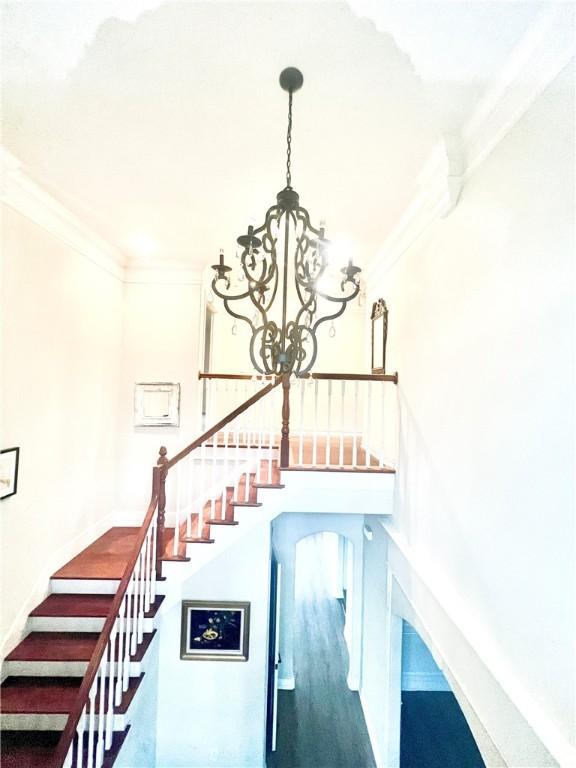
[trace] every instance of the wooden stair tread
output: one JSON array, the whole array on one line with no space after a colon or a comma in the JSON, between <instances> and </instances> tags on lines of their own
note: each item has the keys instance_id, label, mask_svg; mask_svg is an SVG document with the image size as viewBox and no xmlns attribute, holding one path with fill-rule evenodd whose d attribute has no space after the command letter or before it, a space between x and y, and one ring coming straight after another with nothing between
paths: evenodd
<instances>
[{"instance_id":1,"label":"wooden stair tread","mask_svg":"<svg viewBox=\"0 0 576 768\"><path fill-rule=\"evenodd\" d=\"M113 527L52 575L52 579L120 579L122 576L139 531L139 527Z\"/></svg>"},{"instance_id":2,"label":"wooden stair tread","mask_svg":"<svg viewBox=\"0 0 576 768\"><path fill-rule=\"evenodd\" d=\"M59 594L55 593L50 595L29 614L33 617L92 617L103 618L107 617L115 595L111 594ZM155 601L151 606L149 611L145 613L145 617L150 618L156 615L164 598L162 595L157 595Z\"/></svg>"},{"instance_id":3,"label":"wooden stair tread","mask_svg":"<svg viewBox=\"0 0 576 768\"><path fill-rule=\"evenodd\" d=\"M179 540L184 543L191 543L208 544L212 544L215 540L211 538L187 537L183 537Z\"/></svg>"},{"instance_id":4,"label":"wooden stair tread","mask_svg":"<svg viewBox=\"0 0 576 768\"><path fill-rule=\"evenodd\" d=\"M62 733L58 731L2 731L2 737L0 741L0 763L3 768L46 768Z\"/></svg>"},{"instance_id":5,"label":"wooden stair tread","mask_svg":"<svg viewBox=\"0 0 576 768\"><path fill-rule=\"evenodd\" d=\"M260 502L242 501L232 501L234 502L230 502L230 505L234 507L261 507L262 503Z\"/></svg>"},{"instance_id":6,"label":"wooden stair tread","mask_svg":"<svg viewBox=\"0 0 576 768\"><path fill-rule=\"evenodd\" d=\"M34 713L53 714L66 714L73 708L81 683L82 678L76 677L61 678L39 677L21 677L11 676L6 679L0 688L1 696L0 711L5 714L30 714Z\"/></svg>"},{"instance_id":7,"label":"wooden stair tread","mask_svg":"<svg viewBox=\"0 0 576 768\"><path fill-rule=\"evenodd\" d=\"M9 676L0 687L1 695L0 712L4 714L68 714L74 706L82 680L80 677L60 677L62 678ZM128 690L124 692L121 704L114 711L119 714L125 714L141 682L143 675L129 678ZM99 696L96 696L96 708L98 708ZM104 695L107 702L107 687Z\"/></svg>"},{"instance_id":8,"label":"wooden stair tread","mask_svg":"<svg viewBox=\"0 0 576 768\"><path fill-rule=\"evenodd\" d=\"M30 632L6 658L6 661L89 661L99 637L99 633L65 632Z\"/></svg>"},{"instance_id":9,"label":"wooden stair tread","mask_svg":"<svg viewBox=\"0 0 576 768\"><path fill-rule=\"evenodd\" d=\"M60 731L9 731L2 731L2 738L0 742L0 763L3 768L45 768L49 764L58 743L61 733ZM114 731L110 749L105 751L102 768L111 768L131 727L129 724L124 731ZM87 751L87 739L85 739L84 751L85 755L83 765L86 765Z\"/></svg>"},{"instance_id":10,"label":"wooden stair tread","mask_svg":"<svg viewBox=\"0 0 576 768\"><path fill-rule=\"evenodd\" d=\"M32 632L6 657L5 661L42 661L51 662L74 661L89 661L100 636L98 632ZM145 634L143 641L138 647L136 653L131 657L131 661L141 661L155 634L156 630Z\"/></svg>"}]
</instances>

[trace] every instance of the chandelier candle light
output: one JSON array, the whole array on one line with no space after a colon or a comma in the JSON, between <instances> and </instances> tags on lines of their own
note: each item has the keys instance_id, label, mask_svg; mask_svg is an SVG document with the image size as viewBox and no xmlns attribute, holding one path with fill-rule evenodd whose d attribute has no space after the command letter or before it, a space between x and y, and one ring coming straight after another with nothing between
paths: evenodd
<instances>
[{"instance_id":1,"label":"chandelier candle light","mask_svg":"<svg viewBox=\"0 0 576 768\"><path fill-rule=\"evenodd\" d=\"M231 316L248 324L251 330L250 355L254 368L262 374L301 375L308 373L314 364L318 352L317 331L320 325L342 315L348 303L358 295L360 286L357 275L361 270L350 260L337 277L332 273L329 261L329 241L324 238L324 225L317 229L311 225L308 211L299 204L299 194L291 187L292 96L303 85L303 75L298 69L291 67L283 70L280 76L280 85L288 94L288 109L286 185L277 195L276 204L268 209L263 224L257 228L249 226L246 234L238 237L240 268L239 276L235 278L233 268L225 264L222 250L218 264L212 266L216 273L212 283L213 293L222 299L226 310ZM281 306L274 305L280 286ZM234 302L239 302L237 311L230 306Z\"/></svg>"}]
</instances>

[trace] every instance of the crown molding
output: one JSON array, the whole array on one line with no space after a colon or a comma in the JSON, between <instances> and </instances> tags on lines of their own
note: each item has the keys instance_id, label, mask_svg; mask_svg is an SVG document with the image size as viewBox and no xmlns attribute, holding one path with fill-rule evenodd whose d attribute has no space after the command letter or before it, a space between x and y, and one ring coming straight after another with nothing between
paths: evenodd
<instances>
[{"instance_id":1,"label":"crown molding","mask_svg":"<svg viewBox=\"0 0 576 768\"><path fill-rule=\"evenodd\" d=\"M144 266L127 263L123 253L98 235L53 196L28 176L21 161L6 149L0 145L0 160L2 168L2 186L0 198L3 203L28 219L122 282L130 284L201 285L201 274L183 263L152 264Z\"/></svg>"},{"instance_id":2,"label":"crown molding","mask_svg":"<svg viewBox=\"0 0 576 768\"><path fill-rule=\"evenodd\" d=\"M576 52L574 29L574 6L570 3L553 3L545 6L511 53L492 86L480 100L459 136L444 136L433 149L417 180L416 186L417 192L396 226L366 269L366 279L372 281L380 279L436 219L448 216L458 203L466 181L482 164L546 88L569 63Z\"/></svg>"},{"instance_id":3,"label":"crown molding","mask_svg":"<svg viewBox=\"0 0 576 768\"><path fill-rule=\"evenodd\" d=\"M90 261L119 279L123 279L123 254L94 232L52 195L29 177L25 170L21 161L0 145L0 160L2 167L2 187L0 199L6 205L16 211L60 240Z\"/></svg>"}]
</instances>

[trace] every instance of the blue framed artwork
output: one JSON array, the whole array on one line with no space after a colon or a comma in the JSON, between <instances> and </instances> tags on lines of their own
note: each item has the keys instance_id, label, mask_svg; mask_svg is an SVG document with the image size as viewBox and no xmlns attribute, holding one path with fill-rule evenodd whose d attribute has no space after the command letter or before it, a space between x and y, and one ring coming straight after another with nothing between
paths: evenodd
<instances>
[{"instance_id":1,"label":"blue framed artwork","mask_svg":"<svg viewBox=\"0 0 576 768\"><path fill-rule=\"evenodd\" d=\"M180 658L185 660L232 661L248 661L249 640L250 602L211 601L183 600L182 605Z\"/></svg>"}]
</instances>

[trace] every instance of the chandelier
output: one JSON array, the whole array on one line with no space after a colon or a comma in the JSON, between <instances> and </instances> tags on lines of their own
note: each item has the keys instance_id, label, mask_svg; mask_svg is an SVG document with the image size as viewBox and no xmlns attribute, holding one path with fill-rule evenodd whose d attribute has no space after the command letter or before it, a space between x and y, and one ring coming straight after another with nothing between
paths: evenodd
<instances>
[{"instance_id":1,"label":"chandelier","mask_svg":"<svg viewBox=\"0 0 576 768\"><path fill-rule=\"evenodd\" d=\"M288 113L286 171L286 186L276 195L276 204L268 209L263 224L256 228L249 226L246 233L237 238L239 265L237 273L224 262L224 253L220 252L219 263L212 267L216 273L212 282L212 291L223 301L226 311L234 318L246 322L251 329L250 356L254 369L263 374L305 374L313 367L318 351L317 331L321 324L336 319L345 311L346 305L358 295L360 285L357 276L361 270L350 261L334 275L330 262L330 242L324 238L324 225L317 229L311 225L308 211L299 204L299 195L291 186L292 111L293 93L301 88L304 78L298 69L291 67L283 70L280 76L280 85L288 94Z\"/></svg>"}]
</instances>

